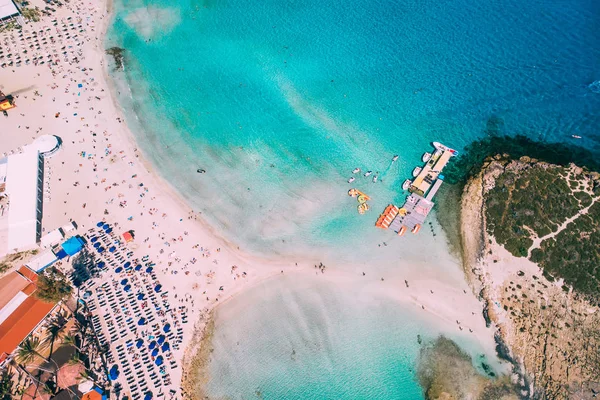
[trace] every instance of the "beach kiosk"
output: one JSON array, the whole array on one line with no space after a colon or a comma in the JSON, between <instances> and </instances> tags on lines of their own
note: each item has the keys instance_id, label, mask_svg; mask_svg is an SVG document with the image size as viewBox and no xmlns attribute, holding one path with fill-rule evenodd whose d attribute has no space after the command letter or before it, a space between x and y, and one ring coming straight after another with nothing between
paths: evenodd
<instances>
[{"instance_id":1,"label":"beach kiosk","mask_svg":"<svg viewBox=\"0 0 600 400\"><path fill-rule=\"evenodd\" d=\"M131 231L126 231L128 232L124 232L122 235L125 241L126 242L128 243L133 241L134 239L133 235Z\"/></svg>"},{"instance_id":2,"label":"beach kiosk","mask_svg":"<svg viewBox=\"0 0 600 400\"><path fill-rule=\"evenodd\" d=\"M1 91L0 93L0 111L6 111L15 107L15 105L12 96L5 96Z\"/></svg>"}]
</instances>

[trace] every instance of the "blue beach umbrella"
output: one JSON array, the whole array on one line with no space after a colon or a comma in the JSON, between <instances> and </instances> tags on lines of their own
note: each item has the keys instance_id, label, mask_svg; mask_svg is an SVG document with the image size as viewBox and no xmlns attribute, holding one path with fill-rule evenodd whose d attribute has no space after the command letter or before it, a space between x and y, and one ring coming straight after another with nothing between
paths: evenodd
<instances>
[{"instance_id":1,"label":"blue beach umbrella","mask_svg":"<svg viewBox=\"0 0 600 400\"><path fill-rule=\"evenodd\" d=\"M165 332L169 332L171 327L169 326L171 325L167 323L163 328L164 333Z\"/></svg>"},{"instance_id":2,"label":"blue beach umbrella","mask_svg":"<svg viewBox=\"0 0 600 400\"><path fill-rule=\"evenodd\" d=\"M100 242L96 242L92 245L96 248L98 248L102 245L101 244Z\"/></svg>"},{"instance_id":3,"label":"blue beach umbrella","mask_svg":"<svg viewBox=\"0 0 600 400\"><path fill-rule=\"evenodd\" d=\"M97 223L96 225L97 227L101 227L105 224L101 221Z\"/></svg>"},{"instance_id":4,"label":"blue beach umbrella","mask_svg":"<svg viewBox=\"0 0 600 400\"><path fill-rule=\"evenodd\" d=\"M143 339L138 339L136 342L136 346L137 348L141 348L143 345Z\"/></svg>"},{"instance_id":5,"label":"blue beach umbrella","mask_svg":"<svg viewBox=\"0 0 600 400\"><path fill-rule=\"evenodd\" d=\"M123 270L123 268L121 267L117 267L115 270L116 273L121 273Z\"/></svg>"},{"instance_id":6,"label":"blue beach umbrella","mask_svg":"<svg viewBox=\"0 0 600 400\"><path fill-rule=\"evenodd\" d=\"M115 363L115 365L113 365L109 372L109 377L111 380L115 380L117 379L119 375L118 367Z\"/></svg>"},{"instance_id":7,"label":"blue beach umbrella","mask_svg":"<svg viewBox=\"0 0 600 400\"><path fill-rule=\"evenodd\" d=\"M124 287L124 291L126 292L129 292L131 289L131 285L127 285Z\"/></svg>"},{"instance_id":8,"label":"blue beach umbrella","mask_svg":"<svg viewBox=\"0 0 600 400\"><path fill-rule=\"evenodd\" d=\"M104 247L100 247L96 250L100 253L101 253L105 251L105 248Z\"/></svg>"},{"instance_id":9,"label":"blue beach umbrella","mask_svg":"<svg viewBox=\"0 0 600 400\"><path fill-rule=\"evenodd\" d=\"M102 226L102 228L105 230L110 228L108 227L110 227L108 223L104 223Z\"/></svg>"},{"instance_id":10,"label":"blue beach umbrella","mask_svg":"<svg viewBox=\"0 0 600 400\"><path fill-rule=\"evenodd\" d=\"M157 356L159 352L158 348L155 348L151 353L152 356L155 357Z\"/></svg>"},{"instance_id":11,"label":"blue beach umbrella","mask_svg":"<svg viewBox=\"0 0 600 400\"><path fill-rule=\"evenodd\" d=\"M97 266L100 268L102 268L106 265L104 261L101 261L97 263Z\"/></svg>"},{"instance_id":12,"label":"blue beach umbrella","mask_svg":"<svg viewBox=\"0 0 600 400\"><path fill-rule=\"evenodd\" d=\"M97 237L93 237L89 240L93 243L94 243L99 239Z\"/></svg>"},{"instance_id":13,"label":"blue beach umbrella","mask_svg":"<svg viewBox=\"0 0 600 400\"><path fill-rule=\"evenodd\" d=\"M109 253L110 252L112 253L116 251L116 247L115 246L111 246L109 249Z\"/></svg>"},{"instance_id":14,"label":"blue beach umbrella","mask_svg":"<svg viewBox=\"0 0 600 400\"><path fill-rule=\"evenodd\" d=\"M163 358L162 356L158 356L155 361L155 363L158 367L159 366L163 364Z\"/></svg>"},{"instance_id":15,"label":"blue beach umbrella","mask_svg":"<svg viewBox=\"0 0 600 400\"><path fill-rule=\"evenodd\" d=\"M134 269L137 271L141 270L142 266L143 265L138 264Z\"/></svg>"},{"instance_id":16,"label":"blue beach umbrella","mask_svg":"<svg viewBox=\"0 0 600 400\"><path fill-rule=\"evenodd\" d=\"M151 350L155 348L157 345L155 341L152 341L149 345L149 349Z\"/></svg>"},{"instance_id":17,"label":"blue beach umbrella","mask_svg":"<svg viewBox=\"0 0 600 400\"><path fill-rule=\"evenodd\" d=\"M109 234L113 231L112 228L110 228L105 231L108 235Z\"/></svg>"},{"instance_id":18,"label":"blue beach umbrella","mask_svg":"<svg viewBox=\"0 0 600 400\"><path fill-rule=\"evenodd\" d=\"M120 283L123 285L126 285L128 283L128 279L127 278L123 279Z\"/></svg>"},{"instance_id":19,"label":"blue beach umbrella","mask_svg":"<svg viewBox=\"0 0 600 400\"><path fill-rule=\"evenodd\" d=\"M153 268L151 267L147 267L146 270L147 273L149 273L153 271Z\"/></svg>"},{"instance_id":20,"label":"blue beach umbrella","mask_svg":"<svg viewBox=\"0 0 600 400\"><path fill-rule=\"evenodd\" d=\"M144 299L144 295L143 293L139 293L137 297L138 300L142 300Z\"/></svg>"},{"instance_id":21,"label":"blue beach umbrella","mask_svg":"<svg viewBox=\"0 0 600 400\"><path fill-rule=\"evenodd\" d=\"M153 397L152 392L147 392L144 397L144 400L151 400Z\"/></svg>"},{"instance_id":22,"label":"blue beach umbrella","mask_svg":"<svg viewBox=\"0 0 600 400\"><path fill-rule=\"evenodd\" d=\"M160 291L162 287L163 286L159 284L157 285L156 285L154 289L156 293L160 292Z\"/></svg>"},{"instance_id":23,"label":"blue beach umbrella","mask_svg":"<svg viewBox=\"0 0 600 400\"><path fill-rule=\"evenodd\" d=\"M161 350L164 352L169 350L170 348L170 346L168 342L166 342L162 345Z\"/></svg>"},{"instance_id":24,"label":"blue beach umbrella","mask_svg":"<svg viewBox=\"0 0 600 400\"><path fill-rule=\"evenodd\" d=\"M131 266L131 262L127 261L124 265L125 268L127 268Z\"/></svg>"},{"instance_id":25,"label":"blue beach umbrella","mask_svg":"<svg viewBox=\"0 0 600 400\"><path fill-rule=\"evenodd\" d=\"M158 344L163 344L165 340L165 336L164 335L160 335L157 340L158 342Z\"/></svg>"},{"instance_id":26,"label":"blue beach umbrella","mask_svg":"<svg viewBox=\"0 0 600 400\"><path fill-rule=\"evenodd\" d=\"M140 318L138 322L138 325L145 325L146 323L145 318Z\"/></svg>"}]
</instances>

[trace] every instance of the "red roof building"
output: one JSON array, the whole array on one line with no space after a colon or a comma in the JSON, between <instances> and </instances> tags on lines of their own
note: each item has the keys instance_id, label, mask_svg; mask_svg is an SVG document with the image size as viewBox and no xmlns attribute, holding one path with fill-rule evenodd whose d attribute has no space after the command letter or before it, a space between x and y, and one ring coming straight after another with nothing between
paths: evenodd
<instances>
[{"instance_id":1,"label":"red roof building","mask_svg":"<svg viewBox=\"0 0 600 400\"><path fill-rule=\"evenodd\" d=\"M36 290L37 274L26 267L22 267L17 271L13 271L0 279L0 362L4 361L20 344L23 340L33 332L53 309L56 304L42 301L33 296Z\"/></svg>"}]
</instances>

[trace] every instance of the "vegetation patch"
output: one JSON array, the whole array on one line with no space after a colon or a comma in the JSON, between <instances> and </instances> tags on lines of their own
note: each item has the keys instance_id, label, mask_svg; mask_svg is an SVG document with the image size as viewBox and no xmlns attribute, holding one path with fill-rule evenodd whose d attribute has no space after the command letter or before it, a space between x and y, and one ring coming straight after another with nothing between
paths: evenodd
<instances>
[{"instance_id":1,"label":"vegetation patch","mask_svg":"<svg viewBox=\"0 0 600 400\"><path fill-rule=\"evenodd\" d=\"M488 232L515 257L527 257L544 269L544 274L548 279L561 278L565 280L567 291L571 286L581 294L598 296L600 285L598 278L600 265L600 202L596 203L599 182L597 174L587 172L577 167L566 167L537 162L533 163L519 162L506 165L504 171L496 177L494 186L485 193L485 214ZM535 240L539 243L539 247L534 245Z\"/></svg>"},{"instance_id":2,"label":"vegetation patch","mask_svg":"<svg viewBox=\"0 0 600 400\"><path fill-rule=\"evenodd\" d=\"M39 299L48 302L52 302L56 303L70 296L72 288L64 274L54 267L47 268L43 274L39 275L37 285L38 288L35 292L35 296Z\"/></svg>"}]
</instances>

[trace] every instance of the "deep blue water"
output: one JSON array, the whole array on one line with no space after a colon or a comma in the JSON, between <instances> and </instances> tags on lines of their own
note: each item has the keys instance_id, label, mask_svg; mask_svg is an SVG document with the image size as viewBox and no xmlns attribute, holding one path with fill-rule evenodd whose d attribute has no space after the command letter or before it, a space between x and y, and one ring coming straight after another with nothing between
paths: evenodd
<instances>
[{"instance_id":1,"label":"deep blue water","mask_svg":"<svg viewBox=\"0 0 600 400\"><path fill-rule=\"evenodd\" d=\"M436 270L438 256L444 258L444 241L428 232L417 238L394 238L372 227L378 214L390 201L402 202L401 184L434 140L459 149L483 135L490 117L501 121L501 131L553 142L574 141L572 134L583 137L577 143L597 151L600 134L600 3L592 1L497 1L283 0L242 1L238 0L119 0L107 46L116 45L126 48L127 67L124 75L114 75L121 88L120 99L142 148L160 171L215 228L244 249L264 254L309 255L337 261L340 267L357 263L387 273L405 272L416 266L446 280L457 279L458 271ZM371 210L365 217L356 214L356 202L345 194L352 185L372 195ZM379 175L378 184L361 177L351 185L345 183L356 166ZM291 315L279 310L290 318L290 327L305 323L309 314ZM370 398L408 398L393 392L369 394ZM383 252L376 245L386 240L394 244ZM257 326L268 321L263 313L255 315ZM252 387L237 387L238 393L255 393ZM394 153L401 156L397 163L389 163ZM224 387L227 376L212 387ZM196 174L197 168L206 168L207 174ZM415 355L412 343L406 351ZM323 288L313 296L324 296ZM389 330L399 328L392 321ZM277 372L269 378L277 382Z\"/></svg>"}]
</instances>

